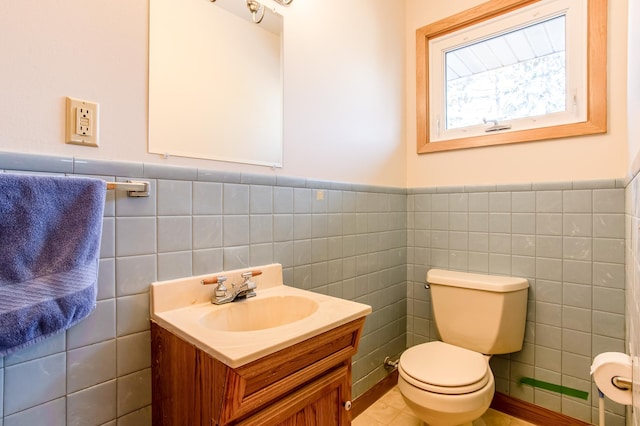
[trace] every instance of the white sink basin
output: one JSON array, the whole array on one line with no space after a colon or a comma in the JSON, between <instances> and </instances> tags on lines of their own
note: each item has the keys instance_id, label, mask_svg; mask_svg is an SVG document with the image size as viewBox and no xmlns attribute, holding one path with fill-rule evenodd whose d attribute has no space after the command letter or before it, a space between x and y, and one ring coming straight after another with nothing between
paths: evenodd
<instances>
[{"instance_id":1,"label":"white sink basin","mask_svg":"<svg viewBox=\"0 0 640 426\"><path fill-rule=\"evenodd\" d=\"M201 349L232 368L236 368L365 316L371 312L371 306L284 285L282 279L282 266L277 264L263 266L154 283L151 286L151 320L186 341ZM215 291L215 285L202 285L202 279L225 275L230 283L242 283L241 272L260 269L262 274L253 278L257 285L255 297L219 305L212 304L211 299Z\"/></svg>"},{"instance_id":2,"label":"white sink basin","mask_svg":"<svg viewBox=\"0 0 640 426\"><path fill-rule=\"evenodd\" d=\"M272 296L263 298L253 298L241 301L232 302L225 305L220 309L214 310L203 315L200 319L200 323L207 328L214 330L234 332L240 332L262 330L281 326L302 320L318 310L318 302L308 297L294 296Z\"/></svg>"}]
</instances>

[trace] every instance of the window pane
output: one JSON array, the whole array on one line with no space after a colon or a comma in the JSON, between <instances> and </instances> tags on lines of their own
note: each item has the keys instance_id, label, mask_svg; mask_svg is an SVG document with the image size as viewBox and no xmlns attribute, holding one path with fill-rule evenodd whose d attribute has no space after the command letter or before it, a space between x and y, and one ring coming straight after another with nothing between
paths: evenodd
<instances>
[{"instance_id":1,"label":"window pane","mask_svg":"<svg viewBox=\"0 0 640 426\"><path fill-rule=\"evenodd\" d=\"M483 124L483 120L493 120L502 121L543 115L566 110L565 16L563 15L551 19L460 48L445 53L446 85L446 128L451 129Z\"/></svg>"}]
</instances>

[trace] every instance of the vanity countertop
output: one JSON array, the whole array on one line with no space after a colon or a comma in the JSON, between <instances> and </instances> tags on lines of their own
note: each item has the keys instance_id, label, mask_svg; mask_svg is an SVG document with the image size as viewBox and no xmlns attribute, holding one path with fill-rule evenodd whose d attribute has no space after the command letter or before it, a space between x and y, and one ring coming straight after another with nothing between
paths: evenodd
<instances>
[{"instance_id":1,"label":"vanity countertop","mask_svg":"<svg viewBox=\"0 0 640 426\"><path fill-rule=\"evenodd\" d=\"M281 264L268 265L153 283L150 290L151 302L151 320L188 342L203 350L232 368L239 367L367 315L372 311L370 306L364 304L283 285ZM264 323L267 328L230 331L224 328L234 325L234 317L241 322L245 320L242 316L224 315L230 319L229 324L214 324L208 317L233 313L225 310L236 310L233 314L247 315L247 311L254 315L266 315L277 321L278 315L287 315L287 310L280 302L285 299L289 303L304 302L313 306L310 313L304 313L305 317L282 325L268 326ZM211 298L215 291L215 285L203 285L201 280L215 276L226 276L229 283L241 283L241 272L259 270L263 273L253 278L257 285L255 297L219 305L211 304ZM260 322L260 318L247 318L255 323ZM269 300L273 301L271 310Z\"/></svg>"}]
</instances>

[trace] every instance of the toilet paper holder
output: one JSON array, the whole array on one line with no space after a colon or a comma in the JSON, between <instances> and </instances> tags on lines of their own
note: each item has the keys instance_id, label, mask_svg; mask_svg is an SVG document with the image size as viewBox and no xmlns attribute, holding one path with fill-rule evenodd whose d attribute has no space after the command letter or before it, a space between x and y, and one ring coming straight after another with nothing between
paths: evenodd
<instances>
[{"instance_id":1,"label":"toilet paper holder","mask_svg":"<svg viewBox=\"0 0 640 426\"><path fill-rule=\"evenodd\" d=\"M594 359L591 369L591 373L599 392L599 403L601 415L604 416L604 397L605 395L615 402L625 405L631 405L632 403L633 361L630 356L619 352L606 352L597 355Z\"/></svg>"},{"instance_id":2,"label":"toilet paper holder","mask_svg":"<svg viewBox=\"0 0 640 426\"><path fill-rule=\"evenodd\" d=\"M632 381L631 379L619 376L614 376L611 380L612 384L617 388L624 391L631 390L632 388Z\"/></svg>"}]
</instances>

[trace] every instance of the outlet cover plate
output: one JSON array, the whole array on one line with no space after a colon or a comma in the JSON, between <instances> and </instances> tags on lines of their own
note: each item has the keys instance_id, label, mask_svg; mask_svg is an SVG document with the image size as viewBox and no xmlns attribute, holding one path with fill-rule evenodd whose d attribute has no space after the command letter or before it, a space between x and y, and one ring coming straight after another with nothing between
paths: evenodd
<instances>
[{"instance_id":1,"label":"outlet cover plate","mask_svg":"<svg viewBox=\"0 0 640 426\"><path fill-rule=\"evenodd\" d=\"M68 144L73 144L96 147L99 147L99 104L93 102L67 97L66 100L66 126L65 142Z\"/></svg>"}]
</instances>

